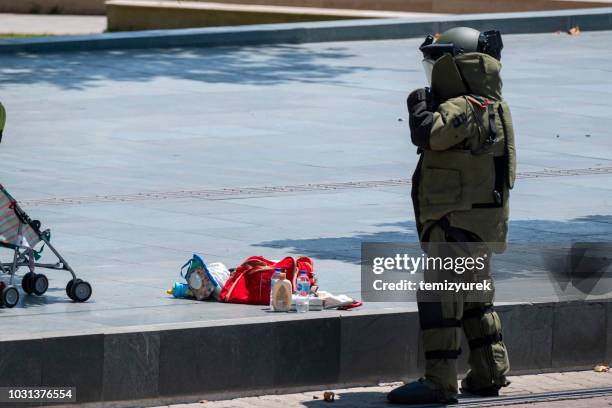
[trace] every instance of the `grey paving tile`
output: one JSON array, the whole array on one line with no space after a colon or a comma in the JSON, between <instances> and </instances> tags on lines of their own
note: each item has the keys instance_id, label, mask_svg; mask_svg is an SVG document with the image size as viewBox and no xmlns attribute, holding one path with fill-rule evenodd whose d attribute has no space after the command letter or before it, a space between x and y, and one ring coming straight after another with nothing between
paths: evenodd
<instances>
[{"instance_id":1,"label":"grey paving tile","mask_svg":"<svg viewBox=\"0 0 612 408\"><path fill-rule=\"evenodd\" d=\"M63 54L4 56L0 76L9 119L0 152L3 163L2 182L20 200L281 185L409 178L418 158L409 138L405 100L408 91L425 83L415 40L192 49L111 51ZM359 297L359 243L364 240L415 242L415 234L409 186L373 189L314 192L221 200L184 199L54 206L35 205L26 208L54 231L54 241L79 273L94 284L93 301L84 305L68 303L63 292L67 275L48 273L53 287L46 299L24 298L20 309L0 310L0 320L11 323L16 316L30 319L14 330L24 332L85 325L91 328L171 321L173 311L186 308L176 316L186 320L262 313L260 309L239 308L226 313L227 305L197 304L190 308L162 293L177 277L177 269L195 251L209 260L235 266L250 254L279 258L287 254L313 256L322 288ZM516 122L520 172L554 168L581 168L611 165L612 145L609 136L612 120L606 101L612 86L607 66L612 60L598 45L609 40L609 32L594 32L575 37L542 34L505 36L503 83ZM603 240L610 236L610 175L519 180L512 196L511 238L518 241ZM500 275L509 292L532 286L533 280L511 285ZM129 308L152 308L146 316ZM538 58L525 59L536 46ZM386 306L368 303L366 309Z\"/></svg>"}]
</instances>

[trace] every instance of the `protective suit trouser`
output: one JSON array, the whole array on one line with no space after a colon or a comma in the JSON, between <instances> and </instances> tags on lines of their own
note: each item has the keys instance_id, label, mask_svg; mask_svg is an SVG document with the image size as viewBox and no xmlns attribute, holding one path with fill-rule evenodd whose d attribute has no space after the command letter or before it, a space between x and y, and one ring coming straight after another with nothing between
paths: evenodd
<instances>
[{"instance_id":1,"label":"protective suit trouser","mask_svg":"<svg viewBox=\"0 0 612 408\"><path fill-rule=\"evenodd\" d=\"M457 394L457 358L461 352L461 328L467 337L470 350L469 362L470 368L467 378L471 389L477 389L507 385L506 375L509 370L509 365L506 348L502 340L500 320L492 305L493 293L486 299L478 298L473 302L470 295L462 292L438 291L434 294L419 292L418 303L422 341L426 359L425 378L435 385L445 396L453 396ZM464 242L468 240L478 241L474 236L464 231L436 224L429 230L428 243ZM451 250L454 257L475 255L464 252L473 250L444 244L443 251L433 244L427 251L429 257L435 256L448 257ZM454 271L438 270L425 270L424 282L457 281L458 277ZM475 280L490 279L489 261L484 271L461 278Z\"/></svg>"}]
</instances>

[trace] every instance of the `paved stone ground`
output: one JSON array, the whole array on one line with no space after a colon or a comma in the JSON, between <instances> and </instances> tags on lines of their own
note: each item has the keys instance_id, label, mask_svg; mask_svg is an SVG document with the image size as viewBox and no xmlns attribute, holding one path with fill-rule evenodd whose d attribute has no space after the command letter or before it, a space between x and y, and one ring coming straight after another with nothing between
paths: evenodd
<instances>
[{"instance_id":1,"label":"paved stone ground","mask_svg":"<svg viewBox=\"0 0 612 408\"><path fill-rule=\"evenodd\" d=\"M53 240L82 277L92 282L95 296L86 304L71 304L64 295L67 274L50 274L52 290L43 298L25 297L19 307L0 311L1 325L14 328L2 337L40 335L50 331L109 330L118 326L221 319L266 315L260 308L169 299L163 292L178 278L178 269L194 251L209 261L222 261L232 267L253 253L278 258L288 254L313 256L322 288L360 297L360 242L365 241L416 242L409 186L388 181L409 178L418 159L409 140L405 99L408 91L425 84L417 49L420 39L408 40L196 49L146 50L3 55L0 70L1 95L10 115L0 150L0 180L34 217L53 230ZM516 241L608 240L612 235L612 141L611 134L612 56L600 47L612 40L612 32L594 32L575 37L554 34L505 36L504 62L505 93L515 116L521 174L546 170L600 168L602 174L582 173L560 177L521 178L513 192L511 238ZM539 299L533 284L547 279L524 268L497 275L499 288L509 284ZM295 186L256 194L220 194L223 188ZM398 306L368 303L364 310ZM319 188L295 188L305 184L318 184ZM215 190L211 197L197 192Z\"/></svg>"},{"instance_id":2,"label":"paved stone ground","mask_svg":"<svg viewBox=\"0 0 612 408\"><path fill-rule=\"evenodd\" d=\"M612 397L600 397L598 398L591 398L572 400L559 401L555 401L539 403L525 404L521 404L513 405L513 407L518 408L528 407L547 408L581 408L604 407L612 405Z\"/></svg>"},{"instance_id":3,"label":"paved stone ground","mask_svg":"<svg viewBox=\"0 0 612 408\"><path fill-rule=\"evenodd\" d=\"M389 406L386 401L386 394L400 383L377 386L336 390L329 390L335 393L336 399L333 404L323 402L323 393L328 390L282 395L270 395L221 401L214 401L175 405L167 406L174 408L195 408L199 407L214 408L248 408L252 407L273 408L329 407L340 408L363 408ZM571 372L516 376L510 377L512 382L511 386L502 390L502 396L519 396L598 388L607 388L612 387L612 373L598 373L591 371ZM530 404L516 404L511 406L520 407L535 406L539 408L548 407L587 407L612 405L612 395L607 397L578 399ZM479 401L476 399L470 398L462 403Z\"/></svg>"},{"instance_id":4,"label":"paved stone ground","mask_svg":"<svg viewBox=\"0 0 612 408\"><path fill-rule=\"evenodd\" d=\"M20 14L0 13L0 36L6 34L32 34L43 35L88 34L101 33L106 30L106 16L57 15Z\"/></svg>"}]
</instances>

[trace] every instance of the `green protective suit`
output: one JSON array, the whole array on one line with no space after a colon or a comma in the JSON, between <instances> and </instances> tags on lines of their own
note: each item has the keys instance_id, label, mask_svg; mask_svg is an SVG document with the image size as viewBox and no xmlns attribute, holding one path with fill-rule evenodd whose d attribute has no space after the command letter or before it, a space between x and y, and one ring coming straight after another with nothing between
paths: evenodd
<instances>
[{"instance_id":1,"label":"green protective suit","mask_svg":"<svg viewBox=\"0 0 612 408\"><path fill-rule=\"evenodd\" d=\"M436 242L478 242L490 254L504 251L508 233L509 192L514 185L516 164L513 127L509 108L502 98L501 63L491 56L481 53L466 53L454 57L447 53L436 61L432 73L432 91L437 107L424 92L414 91L409 98L411 136L421 155L413 180L412 194L419 236L423 247L429 256L439 256ZM457 373L456 360L460 352L461 330L466 334L470 347L470 371L464 381L465 388L480 390L505 386L509 366L506 348L502 340L500 318L492 308L493 294L488 298L470 302L466 293L445 293L435 299L419 297L419 312L426 363L425 379L436 387L443 396L450 397L457 394ZM454 272L427 270L424 280L436 282L455 279ZM453 256L474 256L470 249L453 246ZM491 279L488 261L487 266L474 280Z\"/></svg>"}]
</instances>

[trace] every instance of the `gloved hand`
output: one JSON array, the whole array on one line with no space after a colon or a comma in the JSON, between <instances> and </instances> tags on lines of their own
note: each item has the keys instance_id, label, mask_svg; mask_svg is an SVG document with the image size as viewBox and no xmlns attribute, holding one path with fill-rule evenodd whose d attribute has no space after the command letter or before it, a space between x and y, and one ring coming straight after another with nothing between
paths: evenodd
<instances>
[{"instance_id":1,"label":"gloved hand","mask_svg":"<svg viewBox=\"0 0 612 408\"><path fill-rule=\"evenodd\" d=\"M408 97L407 103L409 112L410 112L416 107L414 106L423 102L427 103L427 90L424 88L420 88L413 91L412 91Z\"/></svg>"},{"instance_id":2,"label":"gloved hand","mask_svg":"<svg viewBox=\"0 0 612 408\"><path fill-rule=\"evenodd\" d=\"M413 90L408 97L407 101L409 116L409 123L411 131L411 137L413 144L420 148L429 149L429 138L433 122L433 112L429 111L428 104L428 91L424 88Z\"/></svg>"}]
</instances>

